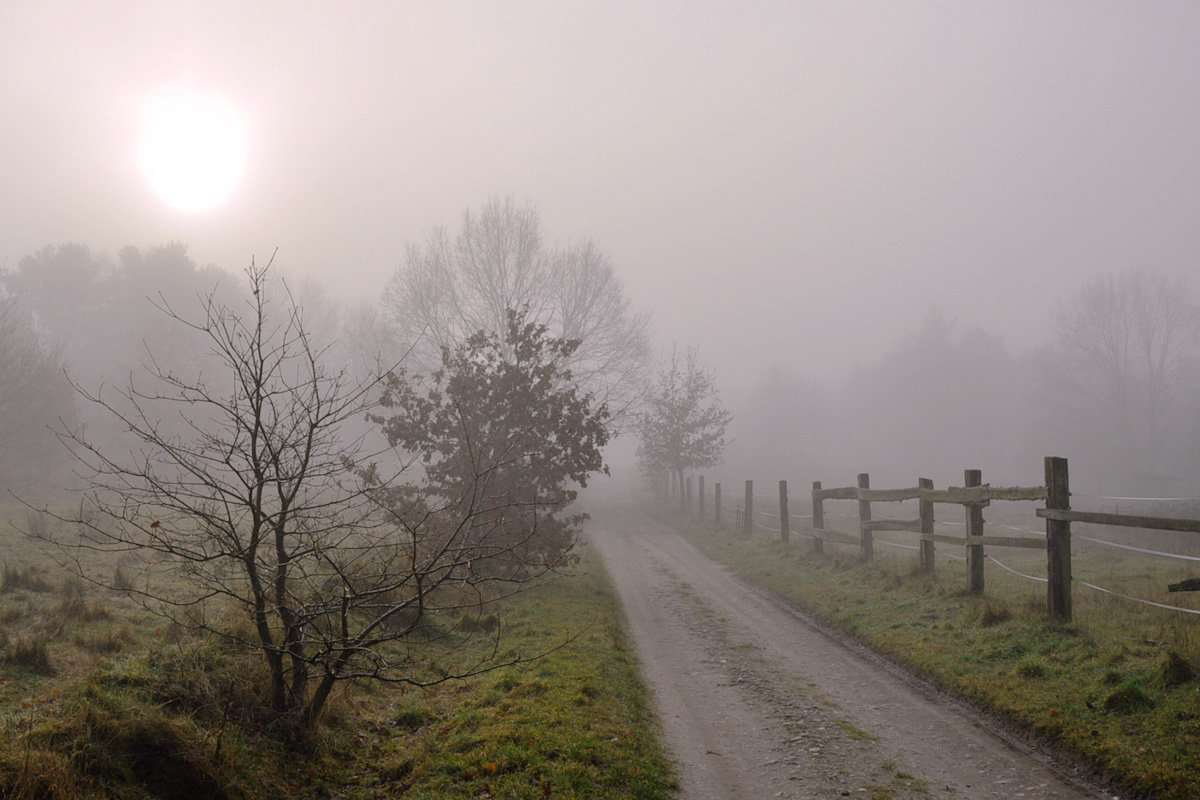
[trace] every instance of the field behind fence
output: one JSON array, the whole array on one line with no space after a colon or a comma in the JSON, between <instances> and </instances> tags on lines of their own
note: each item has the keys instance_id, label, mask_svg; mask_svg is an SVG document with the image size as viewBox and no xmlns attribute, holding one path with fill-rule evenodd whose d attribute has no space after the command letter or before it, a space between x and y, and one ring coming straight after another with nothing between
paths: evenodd
<instances>
[{"instance_id":1,"label":"field behind fence","mask_svg":"<svg viewBox=\"0 0 1200 800\"><path fill-rule=\"evenodd\" d=\"M962 485L936 489L927 478L905 487L872 488L869 474L859 474L853 483L829 486L818 480L798 491L782 479L766 493L756 494L753 481L738 482L732 491L717 480L706 487L706 475L662 484L665 491L687 514L742 537L764 536L810 549L871 560L883 549L902 560L908 552L914 571L947 573L963 581L964 590L975 595L998 590L1028 594L1031 587L1045 593L1047 613L1064 621L1072 618L1076 593L1083 590L1127 607L1173 615L1200 615L1200 525L1195 497L1094 496L1070 493L1067 459L1047 457L1044 464L1044 482L1036 486L991 487L979 470L965 470ZM1112 509L1131 508L1147 513L1115 513Z\"/></svg>"}]
</instances>

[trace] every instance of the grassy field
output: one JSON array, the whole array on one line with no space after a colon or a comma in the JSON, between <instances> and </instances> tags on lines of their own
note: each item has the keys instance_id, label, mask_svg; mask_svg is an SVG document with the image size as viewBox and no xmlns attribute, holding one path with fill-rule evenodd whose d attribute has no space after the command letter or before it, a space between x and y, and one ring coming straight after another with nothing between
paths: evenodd
<instances>
[{"instance_id":1,"label":"grassy field","mask_svg":"<svg viewBox=\"0 0 1200 800\"><path fill-rule=\"evenodd\" d=\"M826 555L815 555L804 540L785 545L762 532L745 541L729 530L714 532L711 521L701 525L671 510L648 506L656 516L680 530L700 548L750 580L784 596L938 684L989 709L1020 728L1059 745L1107 773L1136 793L1175 800L1200 798L1200 684L1195 667L1200 664L1200 618L1142 606L1079 586L1075 593L1075 617L1071 624L1054 624L1045 616L1045 587L987 564L987 592L979 598L965 593L965 564L940 559L934 577L918 573L916 551L877 545L874 563L861 564L853 548L826 543ZM1158 596L1177 572L1145 562L1088 552L1077 559L1076 575L1083 573L1136 596ZM1037 575L1036 551L1009 551L1006 562Z\"/></svg>"},{"instance_id":2,"label":"grassy field","mask_svg":"<svg viewBox=\"0 0 1200 800\"><path fill-rule=\"evenodd\" d=\"M170 627L135 605L118 589L95 588L56 571L40 549L8 531L0 536L6 561L0 592L0 798L54 800L73 798L345 798L667 798L675 785L671 767L662 753L615 599L600 564L585 545L579 572L528 592L503 608L504 646L514 652L548 654L521 667L505 668L428 691L376 685L347 688L334 699L317 735L296 740L261 708L261 674L255 657ZM471 653L448 651L444 656L448 667ZM104 568L120 583L116 564Z\"/></svg>"}]
</instances>

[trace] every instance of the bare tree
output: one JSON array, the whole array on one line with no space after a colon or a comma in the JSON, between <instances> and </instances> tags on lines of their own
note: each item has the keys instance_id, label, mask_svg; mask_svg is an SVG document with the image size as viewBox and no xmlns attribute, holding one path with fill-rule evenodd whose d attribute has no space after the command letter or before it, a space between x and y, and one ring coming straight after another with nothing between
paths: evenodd
<instances>
[{"instance_id":1,"label":"bare tree","mask_svg":"<svg viewBox=\"0 0 1200 800\"><path fill-rule=\"evenodd\" d=\"M409 245L405 265L397 271L384 290L383 306L400 348L413 348L413 362L430 373L440 366L442 351L464 341L478 330L504 335L510 310L525 309L530 321L546 326L552 336L580 342L567 365L581 385L607 405L617 419L629 411L640 389L649 352L647 315L632 313L624 289L603 252L590 240L553 249L546 247L537 210L508 199L491 199L477 212L465 211L459 232L452 236L444 227L433 230L423 247Z\"/></svg>"},{"instance_id":2,"label":"bare tree","mask_svg":"<svg viewBox=\"0 0 1200 800\"><path fill-rule=\"evenodd\" d=\"M1084 286L1076 297L1061 306L1054 344L1045 357L1045 380L1055 427L1066 435L1064 444L1087 450L1113 467L1130 472L1149 471L1175 465L1191 428L1186 417L1197 386L1195 366L1200 342L1200 310L1184 283L1153 273L1128 272L1119 275L1099 277Z\"/></svg>"},{"instance_id":3,"label":"bare tree","mask_svg":"<svg viewBox=\"0 0 1200 800\"><path fill-rule=\"evenodd\" d=\"M70 519L73 533L58 543L74 548L124 552L141 558L146 573L136 593L153 610L185 626L238 638L218 623L221 599L243 611L255 634L240 641L262 653L268 673L271 706L282 713L299 711L307 724L316 720L334 682L370 671L368 654L399 607L383 599L396 587L396 548L372 517L373 507L359 487L344 480L346 459L357 456L357 443L342 443L341 426L367 409L369 385L352 385L343 373L327 373L291 298L277 310L270 301L266 268L247 269L251 292L248 308L240 312L206 296L200 321L189 321L163 305L168 316L208 341L212 371L187 376L152 360L143 383L132 380L120 391L84 395L128 428L140 445L121 459L90 443L80 431L64 432L63 438L91 475L77 515ZM164 425L172 416L184 425Z\"/></svg>"},{"instance_id":4,"label":"bare tree","mask_svg":"<svg viewBox=\"0 0 1200 800\"><path fill-rule=\"evenodd\" d=\"M720 462L726 446L725 432L733 417L720 403L714 374L700 364L696 349L689 349L682 358L677 349L673 349L671 355L660 368L655 382L647 392L643 411L638 418L637 431L641 444L641 467L650 476L666 470L675 473L682 487L687 471L712 466Z\"/></svg>"},{"instance_id":5,"label":"bare tree","mask_svg":"<svg viewBox=\"0 0 1200 800\"><path fill-rule=\"evenodd\" d=\"M207 341L213 359L198 375L184 375L152 360L146 381L130 383L116 394L87 396L133 433L141 445L120 459L73 431L62 437L92 474L77 514L56 516L71 532L54 534L81 571L80 552L97 549L140 558L145 569L132 590L148 607L184 626L223 637L261 653L268 678L270 707L312 727L338 681L366 679L426 686L517 661L497 656L498 626L461 624L470 614L478 619L495 599L522 588L560 560L532 557L526 546L551 512L574 494L549 491L549 501L536 497L518 536L511 535L525 500L511 482L497 486L497 473L582 479L599 466L599 449L607 438L603 410L573 390L556 365L571 343L544 340L542 329L525 326L516 341L512 370L483 356L503 350L483 335L445 370L446 380L428 396L409 390L395 372L388 377L386 402L398 418L377 418L407 449L383 467L386 445L371 451L349 433L377 406L383 378L360 383L345 368L330 373L290 293L275 305L265 269L250 267L248 304L239 312L207 295L199 321L189 322L163 304L166 314ZM395 481L417 456L435 467L450 454L479 453L487 437L444 415L477 399L481 379L493 411L506 407L542 423L515 436L524 446L496 460L457 460L450 482ZM436 663L440 647L460 645L478 636L489 644L456 673ZM497 441L513 421L493 412L481 421ZM250 633L222 621L231 606L251 625ZM185 434L174 434L161 420L172 415L185 423ZM438 404L444 390L458 405ZM521 559L520 575L507 567ZM534 463L539 457L565 466Z\"/></svg>"}]
</instances>

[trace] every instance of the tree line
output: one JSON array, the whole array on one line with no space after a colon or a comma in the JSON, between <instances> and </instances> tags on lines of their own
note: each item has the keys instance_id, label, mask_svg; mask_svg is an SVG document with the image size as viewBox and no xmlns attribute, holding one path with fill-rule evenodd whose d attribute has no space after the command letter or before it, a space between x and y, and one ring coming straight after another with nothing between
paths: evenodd
<instances>
[{"instance_id":1,"label":"tree line","mask_svg":"<svg viewBox=\"0 0 1200 800\"><path fill-rule=\"evenodd\" d=\"M270 266L250 265L240 278L213 268L196 268L179 244L143 251L127 247L111 262L76 244L45 249L0 276L7 297L0 316L6 394L0 419L39 436L0 442L27 480L19 495L53 524L33 526L91 581L108 584L89 564L95 550L122 555L121 590L176 625L257 653L266 678L263 705L312 730L337 683L370 680L428 686L521 660L502 653L493 614L497 601L575 563L574 546L584 517L572 504L592 476L607 472L603 450L620 426L637 427L650 370L647 316L633 313L603 253L591 242L554 249L543 246L536 212L499 199L467 214L456 237L437 232L424 249L414 247L386 290L379 316L342 317L305 287L294 289ZM76 501L66 504L29 486L50 477L25 458L33 451L48 460L64 455L75 478ZM442 668L429 645L461 645L482 637L493 640L476 662L451 675Z\"/></svg>"},{"instance_id":2,"label":"tree line","mask_svg":"<svg viewBox=\"0 0 1200 800\"><path fill-rule=\"evenodd\" d=\"M123 552L139 567L121 586L148 607L184 626L258 652L268 683L264 704L311 728L337 682L368 679L425 685L453 679L425 656L426 644L500 636L491 618L494 602L570 565L582 518L572 503L591 477L606 472L605 447L620 432L637 437L643 474L678 478L731 458L779 472L836 469L836 458L877 467L879 454L893 452L904 469L973 457L998 476L988 459L1018 457L1024 429L1041 450L1083 448L1130 469L1151 469L1171 459L1197 467L1198 305L1183 285L1140 273L1096 280L1061 306L1053 342L1035 355L1011 356L998 338L930 312L918 331L854 374L840 397L784 368L769 371L735 418L721 398L716 375L693 348L674 348L654 362L647 315L634 312L604 253L592 242L547 246L536 210L499 198L465 214L457 231L439 229L409 251L375 305L345 310L309 285L291 286L271 267L250 266L242 276L194 264L181 244L101 256L78 244L46 248L0 274L1 463L7 485L60 522L51 536L85 568L90 548ZM79 500L69 510L43 489L56 468L73 473ZM210 604L235 611L243 626L196 610ZM468 671L504 664L498 645Z\"/></svg>"},{"instance_id":3,"label":"tree line","mask_svg":"<svg viewBox=\"0 0 1200 800\"><path fill-rule=\"evenodd\" d=\"M790 477L868 470L888 481L908 481L918 474L953 483L963 462L981 467L1001 483L1022 483L1047 452L1070 457L1077 466L1076 486L1091 493L1194 495L1200 467L1200 301L1186 282L1146 270L1098 276L1056 303L1044 343L1015 353L997 336L934 306L912 333L891 340L880 338L873 354L862 361L839 388L820 384L788 362L764 370L739 403L728 458L748 475Z\"/></svg>"}]
</instances>

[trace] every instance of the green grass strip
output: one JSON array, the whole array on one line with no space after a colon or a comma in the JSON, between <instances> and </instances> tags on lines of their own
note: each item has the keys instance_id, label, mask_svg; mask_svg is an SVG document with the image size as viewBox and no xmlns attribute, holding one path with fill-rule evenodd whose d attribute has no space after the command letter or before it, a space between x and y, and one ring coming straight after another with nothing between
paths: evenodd
<instances>
[{"instance_id":1,"label":"green grass strip","mask_svg":"<svg viewBox=\"0 0 1200 800\"><path fill-rule=\"evenodd\" d=\"M116 602L105 618L83 619L48 644L54 674L44 674L21 663L0 661L0 798L58 800L97 797L170 800L202 796L220 800L416 798L601 798L666 800L677 786L671 764L665 756L617 599L598 558L584 545L579 570L509 600L500 615L505 653L546 654L529 662L426 690L379 685L351 687L336 697L317 737L290 743L261 707L261 674L254 656L233 652L212 641L159 633L139 645L122 636L111 649L88 648L95 638L126 622ZM442 656L447 672L479 655L469 649L448 651ZM53 599L32 597L21 602L51 603Z\"/></svg>"}]
</instances>

